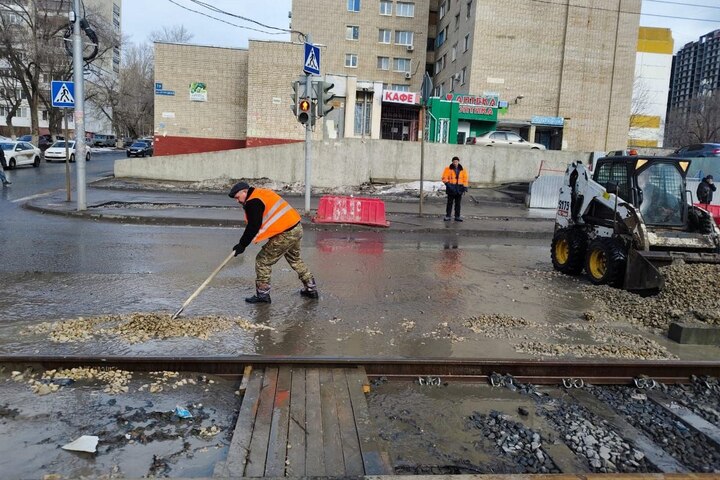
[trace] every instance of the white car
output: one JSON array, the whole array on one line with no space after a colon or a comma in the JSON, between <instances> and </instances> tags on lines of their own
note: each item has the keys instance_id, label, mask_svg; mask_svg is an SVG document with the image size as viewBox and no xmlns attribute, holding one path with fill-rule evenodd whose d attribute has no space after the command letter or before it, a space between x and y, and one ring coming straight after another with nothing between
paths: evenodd
<instances>
[{"instance_id":1,"label":"white car","mask_svg":"<svg viewBox=\"0 0 720 480\"><path fill-rule=\"evenodd\" d=\"M66 161L66 152L65 141L61 140L54 143L45 151L44 156L47 162L58 160L61 161ZM69 162L75 162L75 141L68 141L68 146ZM91 156L89 147L87 147L86 156L86 161L90 161Z\"/></svg>"},{"instance_id":2,"label":"white car","mask_svg":"<svg viewBox=\"0 0 720 480\"><path fill-rule=\"evenodd\" d=\"M0 145L4 153L5 161L3 165L4 168L13 169L17 166L26 165L31 165L37 168L40 164L41 153L40 149L27 142L11 141L2 141Z\"/></svg>"}]
</instances>

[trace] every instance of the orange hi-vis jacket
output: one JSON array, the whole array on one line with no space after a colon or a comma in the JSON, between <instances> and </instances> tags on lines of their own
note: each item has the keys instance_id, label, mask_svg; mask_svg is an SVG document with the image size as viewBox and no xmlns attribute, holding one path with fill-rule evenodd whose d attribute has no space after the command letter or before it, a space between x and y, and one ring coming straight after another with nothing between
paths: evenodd
<instances>
[{"instance_id":1,"label":"orange hi-vis jacket","mask_svg":"<svg viewBox=\"0 0 720 480\"><path fill-rule=\"evenodd\" d=\"M250 196L245 200L258 199L264 204L264 209L261 227L253 242L257 243L286 231L300 222L301 218L298 212L277 194L273 190L259 188L255 188Z\"/></svg>"},{"instance_id":2,"label":"orange hi-vis jacket","mask_svg":"<svg viewBox=\"0 0 720 480\"><path fill-rule=\"evenodd\" d=\"M442 177L442 182L445 183L459 184L467 187L469 186L467 173L465 169L459 170L459 176L456 175L454 170L449 166L445 168Z\"/></svg>"}]
</instances>

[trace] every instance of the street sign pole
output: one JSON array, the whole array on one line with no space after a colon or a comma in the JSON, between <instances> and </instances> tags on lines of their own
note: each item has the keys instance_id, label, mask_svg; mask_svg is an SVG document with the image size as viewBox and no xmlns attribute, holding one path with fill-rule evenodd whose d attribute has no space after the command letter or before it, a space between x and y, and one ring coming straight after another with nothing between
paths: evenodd
<instances>
[{"instance_id":1,"label":"street sign pole","mask_svg":"<svg viewBox=\"0 0 720 480\"><path fill-rule=\"evenodd\" d=\"M65 168L66 178L67 202L71 202L71 184L69 162L69 148L68 144L69 138L69 128L68 124L67 111L66 109L62 109L64 120L64 133L65 155Z\"/></svg>"},{"instance_id":2,"label":"street sign pole","mask_svg":"<svg viewBox=\"0 0 720 480\"><path fill-rule=\"evenodd\" d=\"M81 0L74 0L73 5L75 16L73 39L73 66L75 89L75 108L74 112L75 122L75 155L77 178L77 211L82 211L86 210L86 169L85 161L86 157L85 134L84 101L84 89L82 39L80 22L81 14Z\"/></svg>"},{"instance_id":3,"label":"street sign pole","mask_svg":"<svg viewBox=\"0 0 720 480\"><path fill-rule=\"evenodd\" d=\"M433 87L432 81L428 73L425 71L421 88L421 100L422 104L421 113L421 117L419 122L420 126L421 139L420 172L420 187L419 210L419 216L423 217L423 210L424 192L423 188L424 182L424 153L425 149L424 143L425 131L426 111L429 98L432 93Z\"/></svg>"},{"instance_id":4,"label":"street sign pole","mask_svg":"<svg viewBox=\"0 0 720 480\"><path fill-rule=\"evenodd\" d=\"M312 111L310 119L305 125L305 208L305 216L311 216L311 180L312 158L312 125ZM310 73L306 72L305 94L306 98L310 99L312 86L311 77ZM307 34L305 42L311 44L312 42L311 35Z\"/></svg>"}]
</instances>

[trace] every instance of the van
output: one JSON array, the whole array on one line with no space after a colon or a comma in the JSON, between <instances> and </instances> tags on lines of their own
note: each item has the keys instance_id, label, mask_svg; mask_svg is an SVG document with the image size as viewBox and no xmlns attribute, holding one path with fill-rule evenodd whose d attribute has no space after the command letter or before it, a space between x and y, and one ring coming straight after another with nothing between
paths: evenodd
<instances>
[{"instance_id":1,"label":"van","mask_svg":"<svg viewBox=\"0 0 720 480\"><path fill-rule=\"evenodd\" d=\"M92 146L97 147L115 147L117 141L115 135L107 135L97 134L93 136Z\"/></svg>"}]
</instances>

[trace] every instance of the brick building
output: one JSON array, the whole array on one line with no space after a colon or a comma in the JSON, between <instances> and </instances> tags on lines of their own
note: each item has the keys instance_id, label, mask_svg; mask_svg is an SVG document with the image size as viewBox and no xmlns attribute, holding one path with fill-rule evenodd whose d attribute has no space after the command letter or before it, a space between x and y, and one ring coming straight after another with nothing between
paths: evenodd
<instances>
[{"instance_id":1,"label":"brick building","mask_svg":"<svg viewBox=\"0 0 720 480\"><path fill-rule=\"evenodd\" d=\"M497 124L554 149L603 150L625 147L628 137L640 7L640 0L608 0L599 8L593 0L559 0L553 3L534 0L380 0L292 0L292 29L312 34L312 42L322 47L322 74L335 85L335 110L317 125L314 138L390 138L400 140L418 140L420 110L417 100L425 71L433 77L435 96L452 95L499 98ZM248 146L303 140L304 132L289 110L290 85L301 72L302 46L298 43L251 41L247 50L156 44L156 81L175 88L175 97L156 95L156 136L204 138L206 144ZM207 83L207 103L202 107L186 99L191 82ZM441 138L453 144L477 132L472 123L457 122L457 131ZM194 115L211 115L215 121L190 120ZM182 51L198 50L196 58ZM234 79L220 78L219 72ZM160 147L158 153L171 152Z\"/></svg>"}]
</instances>

